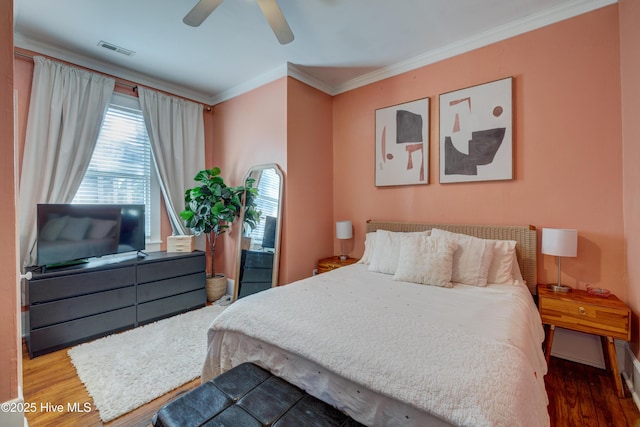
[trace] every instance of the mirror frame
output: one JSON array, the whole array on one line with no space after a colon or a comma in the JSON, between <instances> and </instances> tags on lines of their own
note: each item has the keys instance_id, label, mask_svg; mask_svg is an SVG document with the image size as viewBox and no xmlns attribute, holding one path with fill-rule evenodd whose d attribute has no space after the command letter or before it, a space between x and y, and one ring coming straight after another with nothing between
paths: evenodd
<instances>
[{"instance_id":1,"label":"mirror frame","mask_svg":"<svg viewBox=\"0 0 640 427\"><path fill-rule=\"evenodd\" d=\"M272 277L272 282L271 287L278 287L280 248L282 219L282 215L284 179L284 175L279 165L275 163L270 163L253 166L249 169L242 182L244 186L248 178L254 173L258 171L262 171L268 169L274 169L280 180L278 207L278 214L276 224ZM242 235L242 227L241 225L238 238L236 265L236 272L234 280L233 293L233 297L232 301L235 302L238 298L241 263L242 249L241 239ZM245 213L244 196L241 213L239 220L240 225L244 223L244 211Z\"/></svg>"}]
</instances>

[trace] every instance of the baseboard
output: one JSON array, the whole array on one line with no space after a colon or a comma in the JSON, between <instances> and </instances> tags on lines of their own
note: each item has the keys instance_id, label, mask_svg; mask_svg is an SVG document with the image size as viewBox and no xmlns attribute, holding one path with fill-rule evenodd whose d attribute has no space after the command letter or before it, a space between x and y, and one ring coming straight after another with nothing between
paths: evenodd
<instances>
[{"instance_id":1,"label":"baseboard","mask_svg":"<svg viewBox=\"0 0 640 427\"><path fill-rule=\"evenodd\" d=\"M28 426L26 418L24 415L24 401L21 387L18 390L19 397L5 402L0 403L2 410L0 410L0 426L7 427L24 427Z\"/></svg>"},{"instance_id":2,"label":"baseboard","mask_svg":"<svg viewBox=\"0 0 640 427\"><path fill-rule=\"evenodd\" d=\"M622 350L618 352L619 360L619 368L626 383L631 393L634 402L640 410L640 362L633 353L628 344L624 341ZM618 346L615 350L618 351Z\"/></svg>"}]
</instances>

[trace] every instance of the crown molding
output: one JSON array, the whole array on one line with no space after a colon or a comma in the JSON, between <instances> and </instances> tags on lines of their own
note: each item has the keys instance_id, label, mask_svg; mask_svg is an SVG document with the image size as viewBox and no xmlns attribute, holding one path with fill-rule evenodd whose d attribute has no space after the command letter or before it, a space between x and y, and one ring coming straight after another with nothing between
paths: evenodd
<instances>
[{"instance_id":1,"label":"crown molding","mask_svg":"<svg viewBox=\"0 0 640 427\"><path fill-rule=\"evenodd\" d=\"M14 33L14 46L32 51L146 86L209 105L215 105L287 76L291 77L332 96L336 95L441 61L504 40L616 3L619 0L570 0L561 5L476 35L455 43L423 53L407 60L381 68L350 80L344 83L333 86L324 82L304 71L301 64L286 63L262 74L255 78L215 94L204 94L161 79L155 79L146 75L78 54L57 46L28 39L18 33Z\"/></svg>"},{"instance_id":2,"label":"crown molding","mask_svg":"<svg viewBox=\"0 0 640 427\"><path fill-rule=\"evenodd\" d=\"M617 0L574 0L547 10L473 36L466 39L422 54L407 60L385 67L350 80L342 84L334 86L330 94L335 95L342 93L391 77L453 57L504 40L595 10L604 7L617 3Z\"/></svg>"},{"instance_id":3,"label":"crown molding","mask_svg":"<svg viewBox=\"0 0 640 427\"><path fill-rule=\"evenodd\" d=\"M68 50L55 45L33 40L18 33L14 33L14 46L79 66L86 68L137 84L173 94L177 96L205 104L210 105L210 97L199 91L191 90L179 85L163 80L153 78L145 74L137 72L102 61L91 58Z\"/></svg>"},{"instance_id":4,"label":"crown molding","mask_svg":"<svg viewBox=\"0 0 640 427\"><path fill-rule=\"evenodd\" d=\"M260 75L255 78L214 95L210 100L210 105L215 105L250 91L264 85L272 82L288 75L287 72L287 65L286 63Z\"/></svg>"},{"instance_id":5,"label":"crown molding","mask_svg":"<svg viewBox=\"0 0 640 427\"><path fill-rule=\"evenodd\" d=\"M330 85L313 76L307 72L302 69L297 65L292 63L288 63L287 68L288 76L296 79L320 91L330 95L333 95L334 88Z\"/></svg>"}]
</instances>

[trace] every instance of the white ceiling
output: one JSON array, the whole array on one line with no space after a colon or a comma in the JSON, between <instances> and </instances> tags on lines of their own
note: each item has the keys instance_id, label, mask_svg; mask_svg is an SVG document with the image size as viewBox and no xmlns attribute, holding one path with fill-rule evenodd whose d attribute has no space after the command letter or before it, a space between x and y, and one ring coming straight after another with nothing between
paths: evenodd
<instances>
[{"instance_id":1,"label":"white ceiling","mask_svg":"<svg viewBox=\"0 0 640 427\"><path fill-rule=\"evenodd\" d=\"M200 27L189 27L181 21L198 0L14 0L14 45L209 104L214 104L283 76L291 75L321 90L333 95L580 14L611 4L617 0L277 0L295 36L295 41L286 45L279 44L255 0L225 0ZM126 56L97 46L101 40L135 52L134 56Z\"/></svg>"}]
</instances>

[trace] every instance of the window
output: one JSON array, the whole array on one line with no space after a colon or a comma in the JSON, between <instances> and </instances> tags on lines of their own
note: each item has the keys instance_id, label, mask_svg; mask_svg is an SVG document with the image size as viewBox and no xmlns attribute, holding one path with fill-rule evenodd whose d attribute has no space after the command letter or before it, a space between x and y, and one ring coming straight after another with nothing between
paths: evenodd
<instances>
[{"instance_id":1,"label":"window","mask_svg":"<svg viewBox=\"0 0 640 427\"><path fill-rule=\"evenodd\" d=\"M255 200L256 209L261 211L260 222L255 229L253 229L251 234L253 245L259 247L261 246L264 235L266 222L266 217L278 217L278 212L280 185L280 176L271 168L261 170L261 175L257 184L258 196Z\"/></svg>"},{"instance_id":2,"label":"window","mask_svg":"<svg viewBox=\"0 0 640 427\"><path fill-rule=\"evenodd\" d=\"M148 242L159 239L159 192L155 170L153 163L149 139L137 98L115 93L106 112L97 143L88 168L72 203L85 204L145 204L145 233Z\"/></svg>"}]
</instances>

